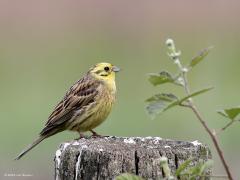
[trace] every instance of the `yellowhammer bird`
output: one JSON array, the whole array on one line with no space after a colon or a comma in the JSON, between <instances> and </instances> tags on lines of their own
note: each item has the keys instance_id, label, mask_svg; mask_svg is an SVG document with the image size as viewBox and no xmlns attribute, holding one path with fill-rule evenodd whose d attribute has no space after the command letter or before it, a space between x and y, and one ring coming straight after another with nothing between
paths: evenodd
<instances>
[{"instance_id":1,"label":"yellowhammer bird","mask_svg":"<svg viewBox=\"0 0 240 180\"><path fill-rule=\"evenodd\" d=\"M77 81L68 91L64 97L56 107L49 117L43 129L40 133L39 137L16 157L16 161L24 155L43 140L55 134L65 130L77 131L82 138L82 132L91 131L94 135L98 135L93 129L102 123L106 119L110 112L115 101L116 90L115 79L115 72L117 72L121 69L109 63L99 63L90 69L83 78Z\"/></svg>"}]
</instances>

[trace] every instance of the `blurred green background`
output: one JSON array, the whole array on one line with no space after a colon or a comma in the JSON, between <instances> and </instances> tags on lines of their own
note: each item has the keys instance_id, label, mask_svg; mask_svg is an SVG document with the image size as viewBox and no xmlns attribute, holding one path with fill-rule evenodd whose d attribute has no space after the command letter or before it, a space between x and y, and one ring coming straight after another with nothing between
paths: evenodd
<instances>
[{"instance_id":1,"label":"blurred green background","mask_svg":"<svg viewBox=\"0 0 240 180\"><path fill-rule=\"evenodd\" d=\"M176 71L176 67L169 59L166 54L165 40L170 37L174 39L178 48L182 50L182 60L186 63L200 50L211 45L215 47L209 56L190 73L190 80L192 91L212 85L216 88L210 92L195 99L209 126L216 129L224 126L227 120L216 114L214 110L239 105L240 101L239 93L240 89L239 77L240 55L240 26L239 15L240 2L232 0L193 1L189 0L181 1L145 1L141 0L133 1L106 1L76 1L18 1L0 0L0 118L1 122L0 139L0 179L53 179L54 165L53 160L56 150L60 143L76 138L77 134L69 132L64 132L46 140L38 146L20 161L13 161L14 157L28 144L36 138L56 103L61 99L67 89L93 65L98 62L107 61L124 69L117 75L118 100L113 111L107 121L96 129L100 134L122 136L159 136L163 138L192 141L198 140L212 147L210 139L191 112L181 108L176 108L169 111L153 120L146 114L144 100L155 93L174 91L181 96L182 90L168 85L155 88L147 81L146 73L157 72L164 69L172 72ZM240 178L239 166L240 162L239 123L237 123L220 136L220 141L235 178ZM212 150L215 162L215 174L225 174L213 148ZM5 177L5 173L10 174L24 173L34 175L31 177Z\"/></svg>"}]
</instances>

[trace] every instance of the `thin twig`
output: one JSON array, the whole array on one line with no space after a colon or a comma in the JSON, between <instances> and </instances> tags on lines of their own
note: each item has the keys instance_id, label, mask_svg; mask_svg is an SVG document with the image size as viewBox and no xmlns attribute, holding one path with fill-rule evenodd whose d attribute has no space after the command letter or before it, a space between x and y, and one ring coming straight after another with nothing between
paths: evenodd
<instances>
[{"instance_id":1,"label":"thin twig","mask_svg":"<svg viewBox=\"0 0 240 180\"><path fill-rule=\"evenodd\" d=\"M211 138L215 147L220 158L228 176L229 180L233 180L233 178L230 171L228 164L227 164L222 151L220 147L216 136L215 136L207 125L205 121L204 121L196 107L194 105L190 105L192 106L190 107L197 117Z\"/></svg>"},{"instance_id":2,"label":"thin twig","mask_svg":"<svg viewBox=\"0 0 240 180\"><path fill-rule=\"evenodd\" d=\"M226 172L229 179L229 180L233 180L233 178L228 165L225 159L222 151L220 147L216 136L215 133L212 132L208 126L198 110L194 104L191 98L190 100L189 98L188 103L191 110L192 108L192 110L200 122L207 132L211 138L219 156ZM184 86L186 94L189 95L190 93L190 91L187 79L186 72L182 72L182 74L184 81Z\"/></svg>"},{"instance_id":3,"label":"thin twig","mask_svg":"<svg viewBox=\"0 0 240 180\"><path fill-rule=\"evenodd\" d=\"M190 91L187 79L187 75L186 72L183 71L182 74L184 82L184 84L185 92L188 94L186 95L190 95Z\"/></svg>"},{"instance_id":4,"label":"thin twig","mask_svg":"<svg viewBox=\"0 0 240 180\"><path fill-rule=\"evenodd\" d=\"M236 122L240 121L240 120L233 120L228 123L216 133L217 135L224 131L225 130L229 127L235 122Z\"/></svg>"},{"instance_id":5,"label":"thin twig","mask_svg":"<svg viewBox=\"0 0 240 180\"><path fill-rule=\"evenodd\" d=\"M183 107L187 107L190 108L189 104L182 103L178 104Z\"/></svg>"}]
</instances>

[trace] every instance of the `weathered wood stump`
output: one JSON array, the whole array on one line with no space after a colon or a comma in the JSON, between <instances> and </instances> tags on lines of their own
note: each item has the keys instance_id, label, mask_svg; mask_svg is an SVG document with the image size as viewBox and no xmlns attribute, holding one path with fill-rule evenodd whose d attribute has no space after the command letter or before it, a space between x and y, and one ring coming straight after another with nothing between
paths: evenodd
<instances>
[{"instance_id":1,"label":"weathered wood stump","mask_svg":"<svg viewBox=\"0 0 240 180\"><path fill-rule=\"evenodd\" d=\"M55 158L55 179L60 180L78 180L82 179L86 180L99 179L112 179L122 173L127 172L135 174L147 179L158 179L163 177L164 175L160 167L160 159L162 156L166 156L169 162L169 166L173 173L174 173L181 163L190 158L194 158L192 165L196 164L201 160L205 161L211 158L211 153L208 147L196 141L190 142L168 140L164 140L158 137L132 137L128 138L122 137L101 137L96 138L84 138L70 142L63 143L57 151Z\"/></svg>"}]
</instances>

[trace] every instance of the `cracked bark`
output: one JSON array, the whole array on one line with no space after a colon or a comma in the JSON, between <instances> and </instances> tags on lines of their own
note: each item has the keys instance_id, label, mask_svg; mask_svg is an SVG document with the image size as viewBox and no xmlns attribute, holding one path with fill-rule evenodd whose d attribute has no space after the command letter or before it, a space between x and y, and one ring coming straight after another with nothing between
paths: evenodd
<instances>
[{"instance_id":1,"label":"cracked bark","mask_svg":"<svg viewBox=\"0 0 240 180\"><path fill-rule=\"evenodd\" d=\"M135 160L134 158L135 162L135 174L138 175L139 173L138 174L139 166L138 168L139 158L137 154L137 151L135 151Z\"/></svg>"},{"instance_id":2,"label":"cracked bark","mask_svg":"<svg viewBox=\"0 0 240 180\"><path fill-rule=\"evenodd\" d=\"M165 155L168 159L170 168L173 174L182 162L190 158L194 159L191 165L195 165L201 160L205 161L211 158L211 152L207 146L199 143L194 143L181 141L167 140L163 140L158 137L148 137L144 138L138 137L131 137L127 138L121 137L106 137L102 138L91 138L85 139L85 138L61 144L59 149L57 151L55 158L55 180L79 180L81 179L85 180L94 179L92 180L112 179L122 173L127 172L135 174L147 179L159 179L165 176L164 175L160 167L160 157ZM208 174L211 174L210 170Z\"/></svg>"}]
</instances>

